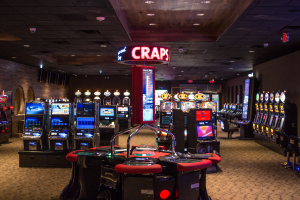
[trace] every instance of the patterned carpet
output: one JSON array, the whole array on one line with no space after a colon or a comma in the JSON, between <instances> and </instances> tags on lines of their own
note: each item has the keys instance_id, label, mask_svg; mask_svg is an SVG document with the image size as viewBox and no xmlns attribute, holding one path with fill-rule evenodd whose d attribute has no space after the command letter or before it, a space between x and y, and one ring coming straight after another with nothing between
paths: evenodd
<instances>
[{"instance_id":1,"label":"patterned carpet","mask_svg":"<svg viewBox=\"0 0 300 200\"><path fill-rule=\"evenodd\" d=\"M300 179L300 175L294 174L291 170L285 169L278 164L284 157L269 150L257 144L252 140L222 139L228 135L219 131L219 135L221 142L221 150L222 160L219 166L223 172L208 175L207 179L208 192L213 200L300 200L300 194L298 190ZM0 200L55 200L59 198L60 193L67 184L70 178L71 173L71 169L59 168L19 168L19 161L18 152L22 147L22 141L18 138L11 138L9 144L4 144L0 145ZM235 133L232 137L237 137L239 133Z\"/></svg>"}]
</instances>

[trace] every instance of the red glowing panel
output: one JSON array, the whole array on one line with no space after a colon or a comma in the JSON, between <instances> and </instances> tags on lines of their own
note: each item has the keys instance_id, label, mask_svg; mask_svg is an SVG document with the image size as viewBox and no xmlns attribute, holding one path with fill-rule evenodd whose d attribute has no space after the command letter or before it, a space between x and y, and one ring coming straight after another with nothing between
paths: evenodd
<instances>
[{"instance_id":1,"label":"red glowing panel","mask_svg":"<svg viewBox=\"0 0 300 200\"><path fill-rule=\"evenodd\" d=\"M139 50L140 52L141 48L139 47L134 47L132 50L132 58L136 59L140 59L141 57L142 56L137 56L137 51Z\"/></svg>"},{"instance_id":2,"label":"red glowing panel","mask_svg":"<svg viewBox=\"0 0 300 200\"><path fill-rule=\"evenodd\" d=\"M192 80L188 80L189 83L193 83L193 81Z\"/></svg>"},{"instance_id":3,"label":"red glowing panel","mask_svg":"<svg viewBox=\"0 0 300 200\"><path fill-rule=\"evenodd\" d=\"M162 190L160 194L160 198L163 199L167 199L169 196L169 191L167 190Z\"/></svg>"},{"instance_id":4,"label":"red glowing panel","mask_svg":"<svg viewBox=\"0 0 300 200\"><path fill-rule=\"evenodd\" d=\"M209 137L213 137L213 130L211 125L209 126L197 126L197 132L198 138Z\"/></svg>"},{"instance_id":5,"label":"red glowing panel","mask_svg":"<svg viewBox=\"0 0 300 200\"><path fill-rule=\"evenodd\" d=\"M211 111L209 110L199 110L197 111L196 112L196 121L210 121L211 119Z\"/></svg>"}]
</instances>

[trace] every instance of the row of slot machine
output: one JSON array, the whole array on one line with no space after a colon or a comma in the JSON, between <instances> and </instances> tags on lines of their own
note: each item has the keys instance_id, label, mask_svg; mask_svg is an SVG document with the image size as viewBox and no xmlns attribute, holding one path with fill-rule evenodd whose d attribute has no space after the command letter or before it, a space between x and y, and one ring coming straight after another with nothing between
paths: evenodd
<instances>
[{"instance_id":1,"label":"row of slot machine","mask_svg":"<svg viewBox=\"0 0 300 200\"><path fill-rule=\"evenodd\" d=\"M193 113L195 109L210 109L211 113L210 122L212 126L217 126L216 116L217 106L217 102L211 101L204 101L205 95L198 92L192 102L188 99L188 95L184 93L178 94L178 99L181 101L175 101L171 99L171 95L167 93L161 95L162 99L160 105L160 109L159 124L162 129L168 130L170 123L174 124L174 130L181 130L177 127L183 125L182 135L184 135L184 139L185 147L187 147L188 129L188 122L189 124L188 116L191 109ZM166 133L161 132L160 141L162 144L164 140L168 140ZM213 128L214 134L215 136L217 133L217 128ZM178 124L178 120L180 121ZM176 123L175 125L175 121L177 121Z\"/></svg>"},{"instance_id":2,"label":"row of slot machine","mask_svg":"<svg viewBox=\"0 0 300 200\"><path fill-rule=\"evenodd\" d=\"M226 103L223 105L223 109L221 109L218 113L217 112L218 116L226 118L231 118L229 119L234 118L241 119L243 112L243 108L242 104Z\"/></svg>"},{"instance_id":3,"label":"row of slot machine","mask_svg":"<svg viewBox=\"0 0 300 200\"><path fill-rule=\"evenodd\" d=\"M275 136L275 132L285 133L288 135L297 135L297 126L296 128L297 120L297 116L296 109L294 109L292 104L286 99L286 91L282 92L272 93L267 92L257 93L256 96L256 104L255 102L256 114L253 123L252 122L254 134L264 135L272 140L276 140Z\"/></svg>"},{"instance_id":4,"label":"row of slot machine","mask_svg":"<svg viewBox=\"0 0 300 200\"><path fill-rule=\"evenodd\" d=\"M129 119L132 111L130 105L124 105L120 106L114 105L101 105L97 102L89 101L85 97L83 101L78 94L75 98L76 103L63 102L53 103L37 101L26 103L24 130L22 137L25 151L39 151L43 150L58 151L63 151L73 149L79 150L80 149L84 150L93 147L101 145L103 146L111 144L110 143L111 136L120 131L120 127L127 130L132 125L125 119ZM120 126L119 123L122 119L127 122Z\"/></svg>"}]
</instances>

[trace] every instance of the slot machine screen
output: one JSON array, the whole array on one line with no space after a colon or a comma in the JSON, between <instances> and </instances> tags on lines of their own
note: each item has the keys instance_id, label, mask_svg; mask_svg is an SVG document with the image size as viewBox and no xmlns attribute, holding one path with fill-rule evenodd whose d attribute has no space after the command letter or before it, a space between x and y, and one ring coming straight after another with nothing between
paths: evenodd
<instances>
[{"instance_id":1,"label":"slot machine screen","mask_svg":"<svg viewBox=\"0 0 300 200\"><path fill-rule=\"evenodd\" d=\"M198 122L211 121L212 119L212 110L208 109L209 110L196 110L196 121Z\"/></svg>"},{"instance_id":2,"label":"slot machine screen","mask_svg":"<svg viewBox=\"0 0 300 200\"><path fill-rule=\"evenodd\" d=\"M173 109L172 102L164 102L162 103L161 104L161 112L172 112L172 107Z\"/></svg>"},{"instance_id":3,"label":"slot machine screen","mask_svg":"<svg viewBox=\"0 0 300 200\"><path fill-rule=\"evenodd\" d=\"M43 104L39 103L26 103L26 114L29 115L37 115L44 114L44 111Z\"/></svg>"},{"instance_id":4,"label":"slot machine screen","mask_svg":"<svg viewBox=\"0 0 300 200\"><path fill-rule=\"evenodd\" d=\"M77 117L77 124L76 124L78 129L94 129L94 125L95 119L94 117Z\"/></svg>"},{"instance_id":5,"label":"slot machine screen","mask_svg":"<svg viewBox=\"0 0 300 200\"><path fill-rule=\"evenodd\" d=\"M162 125L169 125L171 123L172 117L173 116L162 116L162 121L161 119Z\"/></svg>"},{"instance_id":6,"label":"slot machine screen","mask_svg":"<svg viewBox=\"0 0 300 200\"><path fill-rule=\"evenodd\" d=\"M63 103L59 104L52 104L52 115L69 115L70 113L70 104L66 103L65 104Z\"/></svg>"},{"instance_id":7,"label":"slot machine screen","mask_svg":"<svg viewBox=\"0 0 300 200\"><path fill-rule=\"evenodd\" d=\"M236 110L236 105L232 105L232 110Z\"/></svg>"},{"instance_id":8,"label":"slot machine screen","mask_svg":"<svg viewBox=\"0 0 300 200\"><path fill-rule=\"evenodd\" d=\"M195 108L196 104L195 106L195 102L182 101L181 104L181 109L183 112L187 112L190 108Z\"/></svg>"},{"instance_id":9,"label":"slot machine screen","mask_svg":"<svg viewBox=\"0 0 300 200\"><path fill-rule=\"evenodd\" d=\"M42 127L43 125L43 116L38 116L40 117L26 117L25 120L25 128L38 127Z\"/></svg>"},{"instance_id":10,"label":"slot machine screen","mask_svg":"<svg viewBox=\"0 0 300 200\"><path fill-rule=\"evenodd\" d=\"M77 115L80 116L91 116L95 115L94 110L95 112L95 104L93 103L78 103L77 106Z\"/></svg>"},{"instance_id":11,"label":"slot machine screen","mask_svg":"<svg viewBox=\"0 0 300 200\"><path fill-rule=\"evenodd\" d=\"M100 110L100 117L114 117L115 115L115 109L110 107L104 108L106 107L101 107Z\"/></svg>"},{"instance_id":12,"label":"slot machine screen","mask_svg":"<svg viewBox=\"0 0 300 200\"><path fill-rule=\"evenodd\" d=\"M63 117L52 117L51 120L51 128L67 128L69 125L69 116L65 116Z\"/></svg>"},{"instance_id":13,"label":"slot machine screen","mask_svg":"<svg viewBox=\"0 0 300 200\"><path fill-rule=\"evenodd\" d=\"M212 112L216 112L217 108L217 102L209 101L207 102L202 102L202 108L205 108L212 109Z\"/></svg>"},{"instance_id":14,"label":"slot machine screen","mask_svg":"<svg viewBox=\"0 0 300 200\"><path fill-rule=\"evenodd\" d=\"M201 140L206 139L214 138L214 134L213 127L212 125L208 125L206 126L197 126L197 140Z\"/></svg>"}]
</instances>

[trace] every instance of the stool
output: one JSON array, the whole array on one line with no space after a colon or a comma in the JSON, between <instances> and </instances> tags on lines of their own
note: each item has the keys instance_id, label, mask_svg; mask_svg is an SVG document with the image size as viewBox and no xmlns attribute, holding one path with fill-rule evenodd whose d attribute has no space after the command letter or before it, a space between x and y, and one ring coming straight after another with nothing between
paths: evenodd
<instances>
[{"instance_id":1,"label":"stool","mask_svg":"<svg viewBox=\"0 0 300 200\"><path fill-rule=\"evenodd\" d=\"M299 142L299 138L296 136L291 135L290 137L290 141L291 151L293 155L293 162L292 166L293 170L295 170L296 164L296 158L299 154L299 148L298 146Z\"/></svg>"},{"instance_id":2,"label":"stool","mask_svg":"<svg viewBox=\"0 0 300 200\"><path fill-rule=\"evenodd\" d=\"M239 130L239 129L234 127L230 127L228 122L227 119L222 119L220 120L222 131L224 132L228 132L228 139L232 139L232 135L234 131L235 132Z\"/></svg>"},{"instance_id":3,"label":"stool","mask_svg":"<svg viewBox=\"0 0 300 200\"><path fill-rule=\"evenodd\" d=\"M287 162L280 163L285 167L287 168L291 167L289 160L290 159L290 155L291 151L290 150L289 139L288 135L284 133L280 133L280 142L281 140L280 148L284 149L287 153Z\"/></svg>"},{"instance_id":4,"label":"stool","mask_svg":"<svg viewBox=\"0 0 300 200\"><path fill-rule=\"evenodd\" d=\"M78 197L79 193L80 184L79 183L79 167L77 163L78 159L78 155L73 153L80 151L85 151L83 150L78 150L68 153L66 157L68 161L72 162L72 174L71 179L68 185L65 187L60 196L60 199L65 200L71 199L75 199Z\"/></svg>"}]
</instances>

